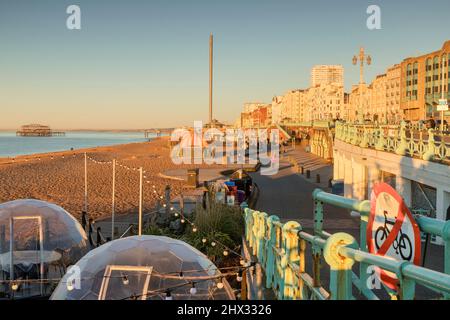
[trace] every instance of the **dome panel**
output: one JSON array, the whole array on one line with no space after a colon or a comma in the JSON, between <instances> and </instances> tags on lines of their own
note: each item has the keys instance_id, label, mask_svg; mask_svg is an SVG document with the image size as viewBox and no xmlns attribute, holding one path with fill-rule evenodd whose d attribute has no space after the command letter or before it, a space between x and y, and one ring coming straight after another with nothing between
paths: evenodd
<instances>
[{"instance_id":1,"label":"dome panel","mask_svg":"<svg viewBox=\"0 0 450 320\"><path fill-rule=\"evenodd\" d=\"M67 283L70 282L70 274L66 274L53 293L51 300L82 300L103 299L108 300L131 299L145 299L152 300L165 298L167 289L169 289L174 299L234 299L234 295L227 282L223 280L225 286L221 289L217 289L215 276L220 277L221 273L206 256L186 243L179 240L157 236L136 236L115 240L93 250L75 265L80 270L81 285L79 289L68 289ZM215 279L206 279L195 281L198 294L190 294L193 280L183 278L192 276L211 276ZM203 270L205 266L209 270Z\"/></svg>"},{"instance_id":2,"label":"dome panel","mask_svg":"<svg viewBox=\"0 0 450 320\"><path fill-rule=\"evenodd\" d=\"M87 238L86 234L75 218L62 208L54 204L38 200L28 199L24 200L17 200L0 204L0 276L7 281L0 286L0 292L4 292L6 296L18 298L36 295L45 295L51 293L52 283L43 279L57 279L62 277L66 271L67 267L75 263L88 252ZM16 291L12 291L9 284L25 279L38 280L42 282L23 282Z\"/></svg>"}]
</instances>

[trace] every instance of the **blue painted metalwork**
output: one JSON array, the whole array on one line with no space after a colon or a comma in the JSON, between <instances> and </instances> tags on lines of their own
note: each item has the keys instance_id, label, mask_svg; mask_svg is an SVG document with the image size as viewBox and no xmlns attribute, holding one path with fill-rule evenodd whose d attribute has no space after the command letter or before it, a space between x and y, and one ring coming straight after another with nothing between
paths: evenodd
<instances>
[{"instance_id":1,"label":"blue painted metalwork","mask_svg":"<svg viewBox=\"0 0 450 320\"><path fill-rule=\"evenodd\" d=\"M319 190L314 190L313 197L315 203L313 235L303 231L301 225L293 220L282 224L277 216L271 215L244 207L246 227L245 239L265 272L265 287L273 289L279 299L354 299L354 289L369 299L379 299L368 286L371 275L368 268L373 265L396 274L400 283L398 292L390 292L392 299L414 299L416 284L430 288L446 299L450 299L450 221L446 222L418 215L416 219L422 232L443 238L445 245L445 266L444 273L414 265L410 263L367 253L366 230L370 206L370 201L359 201L342 197ZM323 207L325 203L360 213L360 246L351 235L344 233L330 234L323 230L323 222L326 217ZM320 278L321 263L324 259L330 268L330 283L327 289L323 287ZM359 277L351 270L355 262L359 264ZM307 245L311 247L312 261L306 258ZM306 265L312 262L312 274L306 273Z\"/></svg>"}]
</instances>

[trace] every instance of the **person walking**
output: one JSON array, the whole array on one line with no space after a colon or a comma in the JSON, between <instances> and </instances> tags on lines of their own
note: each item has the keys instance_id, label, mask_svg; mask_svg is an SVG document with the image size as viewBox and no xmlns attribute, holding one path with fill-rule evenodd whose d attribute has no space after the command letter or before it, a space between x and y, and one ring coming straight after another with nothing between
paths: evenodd
<instances>
[{"instance_id":1,"label":"person walking","mask_svg":"<svg viewBox=\"0 0 450 320\"><path fill-rule=\"evenodd\" d=\"M429 121L429 128L431 129L435 129L436 125L436 123L434 119L435 118L431 118Z\"/></svg>"}]
</instances>

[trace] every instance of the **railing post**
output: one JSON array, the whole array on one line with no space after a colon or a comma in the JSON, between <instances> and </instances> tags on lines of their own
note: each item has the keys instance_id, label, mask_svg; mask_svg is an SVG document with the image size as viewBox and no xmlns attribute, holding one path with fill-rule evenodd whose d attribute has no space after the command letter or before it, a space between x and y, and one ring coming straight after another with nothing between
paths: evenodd
<instances>
[{"instance_id":1,"label":"railing post","mask_svg":"<svg viewBox=\"0 0 450 320\"><path fill-rule=\"evenodd\" d=\"M410 264L409 262L404 262L400 268L399 272L397 272L397 276L399 280L398 295L398 299L403 300L413 300L415 296L415 283L413 280L405 278L403 275L403 266Z\"/></svg>"},{"instance_id":2,"label":"railing post","mask_svg":"<svg viewBox=\"0 0 450 320\"><path fill-rule=\"evenodd\" d=\"M330 267L330 291L332 300L349 300L353 299L352 290L352 267L355 261L347 257L345 257L339 254L339 249L343 246L354 248L358 248L356 241L352 236L346 233L336 233L328 238L324 250L324 258Z\"/></svg>"},{"instance_id":3,"label":"railing post","mask_svg":"<svg viewBox=\"0 0 450 320\"><path fill-rule=\"evenodd\" d=\"M252 250L252 253L255 257L257 254L258 250L257 245L258 247L257 236L259 224L259 212L257 211L252 211L252 224L251 237L249 243L250 246Z\"/></svg>"},{"instance_id":4,"label":"railing post","mask_svg":"<svg viewBox=\"0 0 450 320\"><path fill-rule=\"evenodd\" d=\"M304 283L303 279L301 276L306 271L305 264L306 240L301 239L300 238L299 243L299 264L298 285L298 295L300 300L305 300L305 296Z\"/></svg>"},{"instance_id":5,"label":"railing post","mask_svg":"<svg viewBox=\"0 0 450 320\"><path fill-rule=\"evenodd\" d=\"M406 124L403 120L400 127L400 133L399 131L400 138L400 142L398 146L395 151L396 154L405 156L408 148L408 146L406 134Z\"/></svg>"},{"instance_id":6,"label":"railing post","mask_svg":"<svg viewBox=\"0 0 450 320\"><path fill-rule=\"evenodd\" d=\"M375 149L381 151L383 151L385 147L385 141L384 130L380 127L378 127L377 132L377 136L375 145Z\"/></svg>"},{"instance_id":7,"label":"railing post","mask_svg":"<svg viewBox=\"0 0 450 320\"><path fill-rule=\"evenodd\" d=\"M361 202L359 206L360 218L360 250L367 252L367 241L366 237L367 233L366 233L368 221L368 217L367 212L370 212L370 201L366 200ZM367 291L365 287L367 283L369 276L368 271L369 265L363 262L359 264L360 275L359 273L360 283L360 288L359 288L362 293Z\"/></svg>"},{"instance_id":8,"label":"railing post","mask_svg":"<svg viewBox=\"0 0 450 320\"><path fill-rule=\"evenodd\" d=\"M265 251L266 253L265 242L266 226L267 214L263 212L259 212L258 216L256 237L257 239L257 248L256 255L258 259L258 260L263 266L265 263L266 258Z\"/></svg>"},{"instance_id":9,"label":"railing post","mask_svg":"<svg viewBox=\"0 0 450 320\"><path fill-rule=\"evenodd\" d=\"M319 200L315 199L315 195L314 198L314 235L321 236L322 236L323 224L323 203ZM314 195L317 192L322 191L319 189L315 189L319 191L314 191Z\"/></svg>"},{"instance_id":10,"label":"railing post","mask_svg":"<svg viewBox=\"0 0 450 320\"><path fill-rule=\"evenodd\" d=\"M444 242L444 273L449 274L450 274L450 220L449 220L445 222L442 232L442 238ZM450 299L450 294L444 294L444 298L446 299Z\"/></svg>"},{"instance_id":11,"label":"railing post","mask_svg":"<svg viewBox=\"0 0 450 320\"><path fill-rule=\"evenodd\" d=\"M276 244L276 236L277 238L276 228L273 222L278 222L280 221L279 217L275 216L270 216L267 220L267 230L268 238L266 241L265 246L267 257L265 265L266 281L266 288L272 288L274 283L275 261L274 248Z\"/></svg>"},{"instance_id":12,"label":"railing post","mask_svg":"<svg viewBox=\"0 0 450 320\"><path fill-rule=\"evenodd\" d=\"M431 161L434 159L435 153L435 146L434 131L433 129L429 129L428 132L428 141L427 150L424 154L422 158L427 161Z\"/></svg>"},{"instance_id":13,"label":"railing post","mask_svg":"<svg viewBox=\"0 0 450 320\"><path fill-rule=\"evenodd\" d=\"M294 300L298 295L298 289L297 287L298 281L295 281L295 273L289 264L298 263L299 259L299 254L298 245L299 245L298 232L302 229L299 223L294 221L290 221L283 225L283 256L281 260L281 267L283 270L284 286L283 284L282 299L285 300Z\"/></svg>"},{"instance_id":14,"label":"railing post","mask_svg":"<svg viewBox=\"0 0 450 320\"><path fill-rule=\"evenodd\" d=\"M366 129L366 128L365 124L363 127L363 131L362 140L359 146L362 148L367 148L368 146L368 133Z\"/></svg>"},{"instance_id":15,"label":"railing post","mask_svg":"<svg viewBox=\"0 0 450 320\"><path fill-rule=\"evenodd\" d=\"M247 207L244 208L245 227L245 237L246 241L250 244L248 245L251 246L250 242L252 230L252 224L253 226L252 219L252 210Z\"/></svg>"}]
</instances>

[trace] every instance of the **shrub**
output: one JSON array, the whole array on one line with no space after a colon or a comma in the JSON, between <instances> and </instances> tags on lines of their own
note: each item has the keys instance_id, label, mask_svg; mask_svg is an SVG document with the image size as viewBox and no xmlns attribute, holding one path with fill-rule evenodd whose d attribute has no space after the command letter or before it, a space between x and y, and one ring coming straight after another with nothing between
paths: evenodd
<instances>
[{"instance_id":1,"label":"shrub","mask_svg":"<svg viewBox=\"0 0 450 320\"><path fill-rule=\"evenodd\" d=\"M223 204L213 202L204 209L201 205L197 205L194 214L193 222L198 231L193 233L192 228L188 229L182 239L206 254L213 262L218 263L223 262L224 258L223 254L224 248L221 244L225 245L232 250L239 252L244 232L244 219L239 207L233 207ZM216 246L212 246L212 242L216 242ZM204 238L207 242L203 243ZM233 254L229 252L230 256Z\"/></svg>"}]
</instances>

